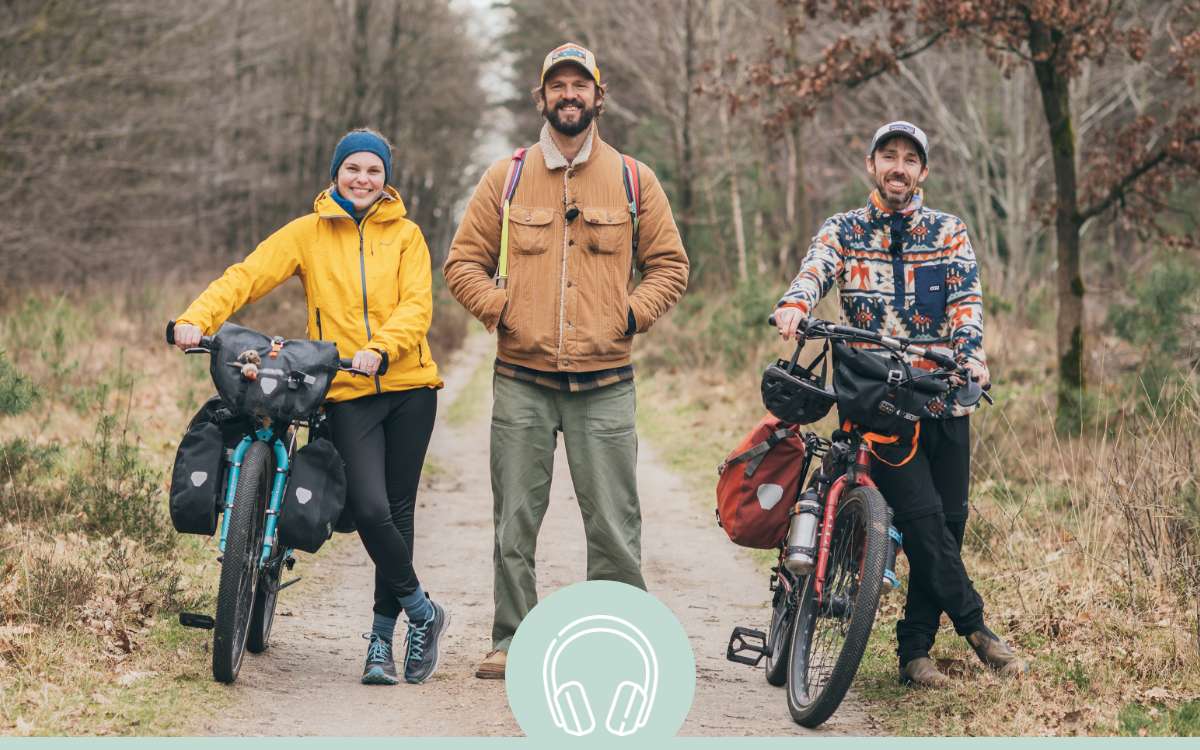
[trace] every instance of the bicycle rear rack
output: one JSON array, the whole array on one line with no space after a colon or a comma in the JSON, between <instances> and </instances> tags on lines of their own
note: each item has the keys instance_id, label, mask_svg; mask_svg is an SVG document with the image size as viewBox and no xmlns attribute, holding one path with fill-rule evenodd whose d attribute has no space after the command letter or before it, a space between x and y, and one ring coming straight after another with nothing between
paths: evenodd
<instances>
[{"instance_id":1,"label":"bicycle rear rack","mask_svg":"<svg viewBox=\"0 0 1200 750\"><path fill-rule=\"evenodd\" d=\"M731 634L726 654L727 660L752 666L757 666L763 657L770 655L769 650L766 645L766 635L761 631L740 626L736 626ZM752 656L743 655L747 652L756 655Z\"/></svg>"}]
</instances>

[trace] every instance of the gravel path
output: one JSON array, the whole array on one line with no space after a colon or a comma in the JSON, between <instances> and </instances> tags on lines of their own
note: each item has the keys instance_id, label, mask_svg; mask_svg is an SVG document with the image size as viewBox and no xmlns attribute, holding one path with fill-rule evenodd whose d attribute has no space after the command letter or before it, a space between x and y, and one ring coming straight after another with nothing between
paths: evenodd
<instances>
[{"instance_id":1,"label":"gravel path","mask_svg":"<svg viewBox=\"0 0 1200 750\"><path fill-rule=\"evenodd\" d=\"M440 416L460 394L482 401L469 409L470 418L456 425L440 417L428 455L435 469L423 483L417 510L416 564L424 587L452 613L452 626L445 639L438 673L424 685L364 686L358 683L366 643L358 635L370 627L373 579L369 561L356 537L342 537L317 555L300 558L295 570L306 580L282 594L269 650L261 655L247 654L235 691L234 707L222 721L201 718L198 732L217 735L254 726L262 735L319 735L450 736L517 735L522 733L508 709L503 682L474 679L475 665L490 647L492 560L491 500L487 458L490 387L478 394L464 388L477 368L490 366L494 341L481 333L472 337L445 369L447 387L441 393ZM769 687L760 670L726 661L724 654L731 627L739 624L765 628L768 611L767 577L743 551L730 544L712 520L712 510L657 460L652 446L642 440L639 458L639 485L643 511L644 572L649 588L678 615L693 644L698 670L695 701L682 735L731 735L876 734L879 730L852 694L823 729L812 733L791 722L782 689ZM541 531L537 560L542 595L585 577L582 525L560 443L550 508Z\"/></svg>"}]
</instances>

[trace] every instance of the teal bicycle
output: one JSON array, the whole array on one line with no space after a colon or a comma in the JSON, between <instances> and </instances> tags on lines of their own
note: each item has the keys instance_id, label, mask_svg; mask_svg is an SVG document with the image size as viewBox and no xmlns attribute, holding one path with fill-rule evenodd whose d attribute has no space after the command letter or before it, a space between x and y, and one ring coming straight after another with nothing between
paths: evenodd
<instances>
[{"instance_id":1,"label":"teal bicycle","mask_svg":"<svg viewBox=\"0 0 1200 750\"><path fill-rule=\"evenodd\" d=\"M296 451L299 428L307 428L310 437L323 431L325 417L320 407L336 370L367 376L367 372L352 368L350 359L339 358L331 342L287 341L228 324L213 336L203 337L197 347L187 349L186 354L212 354L212 375L220 396L206 416L233 429L232 451L227 449L221 489L215 511L220 514L219 559L221 568L215 616L182 611L178 617L183 626L213 630L212 671L215 680L226 684L236 681L245 651L260 653L267 650L279 592L301 579L281 582L283 570L295 566L293 550L280 542L279 518ZM174 345L174 320L167 326L166 342Z\"/></svg>"}]
</instances>

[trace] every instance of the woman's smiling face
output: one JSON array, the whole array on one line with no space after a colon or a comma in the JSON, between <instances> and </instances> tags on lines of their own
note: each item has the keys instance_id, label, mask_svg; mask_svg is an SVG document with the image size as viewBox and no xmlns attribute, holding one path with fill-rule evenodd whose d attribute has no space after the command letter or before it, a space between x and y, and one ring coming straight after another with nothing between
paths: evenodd
<instances>
[{"instance_id":1,"label":"woman's smiling face","mask_svg":"<svg viewBox=\"0 0 1200 750\"><path fill-rule=\"evenodd\" d=\"M357 212L363 211L374 203L382 193L385 182L385 170L383 162L377 154L363 151L350 154L339 166L336 179L338 194L352 202Z\"/></svg>"}]
</instances>

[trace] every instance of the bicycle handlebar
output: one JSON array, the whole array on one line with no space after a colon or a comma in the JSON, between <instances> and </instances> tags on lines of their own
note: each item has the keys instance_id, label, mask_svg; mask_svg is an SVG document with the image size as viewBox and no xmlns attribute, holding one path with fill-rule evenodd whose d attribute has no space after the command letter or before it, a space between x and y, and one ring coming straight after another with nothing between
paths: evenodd
<instances>
[{"instance_id":1,"label":"bicycle handlebar","mask_svg":"<svg viewBox=\"0 0 1200 750\"><path fill-rule=\"evenodd\" d=\"M202 336L198 346L186 349L184 354L210 354L213 347L213 336ZM371 377L371 373L353 367L353 360L349 358L339 358L339 370L356 375ZM168 345L175 345L174 331L175 327L175 320L170 320L167 325L165 336ZM385 356L381 362L380 366L374 374L380 376L384 375L388 368L388 361Z\"/></svg>"},{"instance_id":2,"label":"bicycle handlebar","mask_svg":"<svg viewBox=\"0 0 1200 750\"><path fill-rule=\"evenodd\" d=\"M811 337L818 338L839 337L878 344L890 350L912 354L929 360L953 374L963 377L965 382L978 387L970 371L952 357L933 348L920 346L905 338L888 336L863 329L835 324L828 321L806 317L801 319L797 331L810 338L810 331L815 332ZM987 392L990 388L990 383L981 389L980 396L990 404L994 401ZM771 314L768 319L768 325L776 326L775 314ZM977 396L971 403L979 401Z\"/></svg>"}]
</instances>

